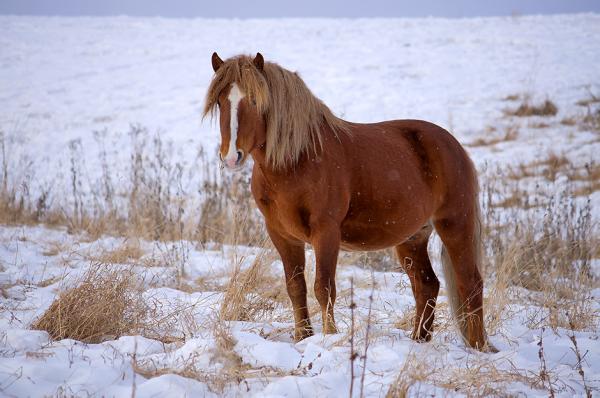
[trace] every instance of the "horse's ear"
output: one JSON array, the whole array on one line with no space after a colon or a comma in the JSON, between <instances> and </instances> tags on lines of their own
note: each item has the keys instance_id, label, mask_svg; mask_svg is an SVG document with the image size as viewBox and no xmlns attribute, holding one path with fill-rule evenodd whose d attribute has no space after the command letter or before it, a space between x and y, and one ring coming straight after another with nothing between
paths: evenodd
<instances>
[{"instance_id":1,"label":"horse's ear","mask_svg":"<svg viewBox=\"0 0 600 398\"><path fill-rule=\"evenodd\" d=\"M258 52L255 57L253 61L253 63L258 70L261 71L263 70L264 64L264 59L261 53Z\"/></svg>"},{"instance_id":2,"label":"horse's ear","mask_svg":"<svg viewBox=\"0 0 600 398\"><path fill-rule=\"evenodd\" d=\"M217 72L218 70L224 62L218 55L216 52L213 52L211 59L212 65L214 71Z\"/></svg>"}]
</instances>

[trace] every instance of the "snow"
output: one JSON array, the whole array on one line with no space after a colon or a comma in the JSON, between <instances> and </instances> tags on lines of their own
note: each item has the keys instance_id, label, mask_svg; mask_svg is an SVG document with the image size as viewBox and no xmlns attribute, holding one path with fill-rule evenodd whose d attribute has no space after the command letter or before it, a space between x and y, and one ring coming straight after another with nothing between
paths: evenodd
<instances>
[{"instance_id":1,"label":"snow","mask_svg":"<svg viewBox=\"0 0 600 398\"><path fill-rule=\"evenodd\" d=\"M5 285L0 328L0 390L8 396L50 395L62 392L75 395L131 396L133 388L136 396L193 396L242 395L278 397L315 395L333 397L347 394L350 381L350 348L348 337L350 316L348 291L351 277L356 283L354 300L357 304L357 322L363 322L356 336L356 347L361 356L364 348L364 330L372 282L376 285L372 308L371 339L367 355L364 387L366 396L382 396L413 356L437 370L447 369L449 377L472 368L486 369L492 363L495 369L532 376L539 374L538 342L542 333L547 367L560 378L560 384L555 386L561 397L583 392L576 366L577 360L569 339L570 331L531 328L526 325L540 308L527 305L509 309L515 316L505 322L492 341L501 351L496 354L479 353L465 347L451 327L436 331L432 343L421 344L410 341L408 330L397 329L392 325L413 300L406 275L395 272L377 272L349 265L340 266L338 277L339 298L336 309L341 334L322 336L319 316L312 317L317 334L296 344L291 340L293 325L291 310L283 309L283 321L245 322L228 322L234 343L233 350L250 373L242 383L233 382L221 391L211 384L210 377L218 377L229 361L218 351L214 324L223 293L200 291L185 292L169 286L173 281L162 279L163 286L148 287L146 293L165 314L183 304L190 309L195 326L194 330L187 329L182 317L169 331L171 335L184 336L180 342L166 343L140 336L125 336L98 344L86 344L72 340L52 341L46 332L27 329L29 324L50 304L62 282L45 285L34 271L43 267L49 275L79 274L90 263L83 257L65 267L60 254L51 255L43 254L46 241L60 241L76 246L86 237L41 227L1 227L0 244L13 254L2 258L3 275L21 275L21 280ZM575 333L581 353L586 353L582 364L589 384L595 387L600 373L600 352L597 331L579 331ZM546 390L538 390L516 378L502 386L506 393L527 391L528 396L547 396ZM213 270L216 255L204 256L202 252L192 248L189 253L197 270ZM119 244L115 238L105 238L87 244L91 254ZM446 394L450 392L438 386L422 383L416 391L423 394ZM182 377L178 373L190 369L190 363L207 380ZM170 371L147 378L137 369ZM354 364L354 371L358 381L362 371L362 356ZM600 297L600 288L594 291L596 302ZM223 252L221 259L225 264L227 255ZM166 265L164 272L175 272ZM446 303L443 294L438 303ZM258 249L244 248L247 253ZM355 380L355 393L360 388ZM41 240L28 239L43 236Z\"/></svg>"},{"instance_id":2,"label":"snow","mask_svg":"<svg viewBox=\"0 0 600 398\"><path fill-rule=\"evenodd\" d=\"M105 131L108 151L125 161L131 141L127 134L130 123L138 123L172 142L173 153L182 163L191 164L201 147L214 157L219 139L217 127L200 117L204 94L212 74L209 57L215 49L222 57L259 51L268 59L300 73L308 85L335 113L349 120L365 122L399 118L424 118L450 129L461 142L472 142L492 126L501 132L510 124L519 125L518 141L468 148L480 170L535 160L549 151L566 154L577 166L597 159L600 143L594 133L559 127L561 119L586 112L574 103L600 90L600 14L464 19L252 20L209 20L203 19L17 17L0 16L0 130L11 139L11 161L28 160L38 182L68 187L69 180L59 171L68 168L70 143L77 141L85 153L88 173L100 173L94 131ZM542 335L548 369L558 377L557 397L585 394L568 330L530 328L530 320L544 310L533 305L511 306L512 319L506 319L492 341L501 352L487 355L465 348L451 328L436 330L432 343L418 344L409 339L409 331L393 326L415 304L406 275L396 272L372 272L355 264L338 267L339 298L335 309L341 333L331 336L321 335L320 316L312 317L317 334L296 344L291 339L293 322L290 308L277 308L274 320L228 323L234 342L233 349L250 376L219 389L217 379L230 363L218 350L215 326L223 291L203 291L197 281L204 278L220 285L227 281L234 251L246 255L242 269L251 265L255 249L236 246L201 250L191 242L140 242L146 258L156 259L155 267L133 266L145 282L145 298L153 300L164 314L182 306L191 308L189 317L168 325L171 335L180 336L182 341L167 343L140 336L125 336L98 344L86 344L72 340L52 341L46 333L28 328L51 304L59 290L71 286L90 266L90 256L123 244L123 239L105 236L95 241L52 228L1 226L0 231L0 393L9 396L79 395L106 396L253 396L260 397L309 396L337 397L347 395L350 386L349 303L350 277L356 282L357 317L363 327L374 282L371 338L366 362L364 390L366 396L384 396L399 375L427 371L416 366L413 357L450 378L478 370L521 374L501 385L506 394L549 395L524 380L540 374L539 340ZM538 100L548 97L559 106L558 116L542 119L551 126L542 130L530 127L537 119L520 120L505 117L502 110L515 105L502 99L508 95L525 93ZM575 332L588 385L600 389L600 347L596 330ZM422 381L409 391L419 395L454 395L456 391ZM168 264L160 255L176 246L190 251L179 269ZM275 261L264 270L283 279L280 261ZM183 377L191 362L203 377ZM168 370L166 374L145 375L138 368ZM177 282L181 276L195 291L180 290ZM354 374L361 378L362 358L354 362ZM590 197L595 210L600 203L598 190ZM362 356L364 327L356 338ZM600 288L592 292L599 310ZM360 385L356 379L354 393L359 396ZM560 179L549 189L558 191ZM48 247L61 247L55 254Z\"/></svg>"}]
</instances>

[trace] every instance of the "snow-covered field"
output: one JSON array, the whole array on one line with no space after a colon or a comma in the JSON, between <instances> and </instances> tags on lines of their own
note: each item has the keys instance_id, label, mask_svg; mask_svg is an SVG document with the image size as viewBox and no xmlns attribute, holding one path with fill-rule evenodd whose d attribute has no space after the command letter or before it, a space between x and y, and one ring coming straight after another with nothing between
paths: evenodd
<instances>
[{"instance_id":1,"label":"snow-covered field","mask_svg":"<svg viewBox=\"0 0 600 398\"><path fill-rule=\"evenodd\" d=\"M348 396L350 381L350 278L354 280L354 301L358 305L355 318L358 325L355 343L360 356L355 362L355 392L358 397L370 294L373 293L369 346L367 356L364 386L365 396L383 396L398 377L417 381L409 390L410 395L451 395L454 387L463 394L548 396L539 380L540 364L538 343L543 337L546 365L551 373L554 389L562 396L582 395L583 388L568 330L543 330L532 326L547 316L538 306L512 304L506 311L511 314L491 339L500 351L496 354L480 353L464 347L446 321L440 321L432 343L417 344L409 339L410 324L402 324L401 317L412 314L414 304L407 275L396 272L376 272L350 265L340 266L337 277L339 294L336 311L341 334L326 336L319 333L298 343L291 341L293 326L290 309L279 306L272 312L252 322L226 322L234 344L232 350L241 360L246 373L243 381L224 376L229 362L217 346L216 319L224 294L218 287L220 281L227 280L234 263L241 261L242 269L249 267L258 251L231 247L218 251L197 251L188 241L169 244L140 242L144 255L137 263L154 258L159 260L154 267L134 266L147 285L145 295L162 308L187 308L170 323L169 335L175 337L174 342L167 343L139 336L127 336L97 344L86 344L70 339L52 342L46 332L27 330L28 326L48 308L58 289L72 286L73 281L86 270L94 256L122 246L126 240L110 238L89 242L82 236L73 236L62 231L28 227L5 227L0 230L0 254L4 270L0 275L5 286L1 327L0 391L7 396L154 396L215 396L221 394L233 396ZM588 385L598 387L600 352L597 329L593 332L574 332L580 351L586 354L582 363ZM263 266L260 272L283 278L282 265L277 261ZM163 254L183 248L187 256L174 263L166 260ZM182 273L187 289L178 290L176 281ZM427 372L438 375L433 379L449 390L426 380ZM169 370L146 378L143 371ZM219 388L221 378L230 381L227 386ZM187 372L194 376L186 378L175 374ZM438 305L444 308L445 300L443 295ZM312 315L319 331L319 318ZM206 289L206 281L217 288ZM600 288L592 292L598 300Z\"/></svg>"},{"instance_id":2,"label":"snow-covered field","mask_svg":"<svg viewBox=\"0 0 600 398\"><path fill-rule=\"evenodd\" d=\"M222 57L259 51L268 59L300 73L314 93L345 119L365 122L399 118L427 119L448 128L465 144L498 139L498 143L467 147L480 170L502 169L519 162L531 163L553 154L567 157L575 169L598 161L599 134L567 121L582 118L589 109L576 103L600 94L600 15L578 15L473 19L301 20L185 20L150 18L41 18L0 16L0 130L3 134L3 162L30 174L31 188L53 185L54 193L70 191L69 163L74 141L83 152L89 185L101 171L96 131L105 131L106 146L117 186L125 171L131 140L127 133L130 124L141 124L172 143L173 155L182 165L192 165L201 147L213 158L219 141L218 128L200 117L204 93L212 74L209 55L216 50ZM350 384L350 277L355 281L356 320L365 326L373 286L371 325L364 384L359 379L363 373L362 358L355 361L355 395L381 396L404 381L410 395L506 395L549 396L548 383L541 382L540 341L541 336L550 383L558 396L586 394L568 329L540 329L545 309L526 303L510 303L492 341L501 351L496 354L482 354L465 348L444 319L445 295L440 296L440 324L431 344L412 343L402 322L414 303L406 275L396 272L373 272L360 266L356 256L342 263L337 274L340 293L336 308L341 333L333 336L318 334L295 345L291 339L292 321L288 302L277 302L270 315L243 322L217 321L227 281L236 262L249 267L258 250L232 246L210 251L191 242L140 242L141 257L129 261L145 283L145 294L166 308L182 306L188 309L171 327L172 343L129 335L95 345L70 340L51 341L45 332L29 330L30 324L49 307L58 291L71 285L103 253L126 244L122 238L106 237L91 241L88 236L40 226L1 226L0 231L0 393L9 396L261 396L347 396ZM588 388L600 389L600 356L598 319L593 329L574 332ZM527 94L534 103L548 98L559 107L556 116L519 118L505 115L505 110L517 108ZM232 360L219 349L217 325L232 336L231 350L244 377L224 376ZM261 273L276 276L283 287L282 265L277 261L267 261ZM599 219L600 190L589 195L593 217ZM599 311L600 288L591 291L594 312ZM544 186L550 193L561 190L561 178ZM356 336L359 353L364 349L364 326ZM502 139L508 130L519 132L513 139ZM195 192L198 181L192 178L189 189ZM318 332L320 317L312 316Z\"/></svg>"}]
</instances>

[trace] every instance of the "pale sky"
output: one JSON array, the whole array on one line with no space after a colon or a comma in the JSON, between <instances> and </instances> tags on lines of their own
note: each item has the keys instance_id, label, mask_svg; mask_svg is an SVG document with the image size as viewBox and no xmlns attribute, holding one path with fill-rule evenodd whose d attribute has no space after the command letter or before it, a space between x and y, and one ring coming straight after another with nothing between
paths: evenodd
<instances>
[{"instance_id":1,"label":"pale sky","mask_svg":"<svg viewBox=\"0 0 600 398\"><path fill-rule=\"evenodd\" d=\"M124 15L139 16L252 18L301 17L422 17L430 16L451 17L496 16L563 13L600 12L600 0L415 0L296 0L292 1L280 0L82 0L0 0L0 14L31 15L94 16Z\"/></svg>"}]
</instances>

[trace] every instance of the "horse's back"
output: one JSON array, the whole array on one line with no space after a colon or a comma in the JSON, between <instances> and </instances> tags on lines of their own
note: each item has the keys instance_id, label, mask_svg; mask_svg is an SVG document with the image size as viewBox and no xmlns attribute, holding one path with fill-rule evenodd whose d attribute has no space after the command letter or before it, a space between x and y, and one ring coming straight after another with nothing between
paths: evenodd
<instances>
[{"instance_id":1,"label":"horse's back","mask_svg":"<svg viewBox=\"0 0 600 398\"><path fill-rule=\"evenodd\" d=\"M394 242L399 243L413 234L445 208L457 209L463 203L471 206L477 195L476 175L467 153L453 136L443 128L429 122L418 120L395 120L371 124L351 124L351 134L346 142L349 147L347 155L347 167L352 178L350 207L344 225L349 241L370 240L381 242L381 246L388 246ZM372 244L373 249L379 245Z\"/></svg>"},{"instance_id":2,"label":"horse's back","mask_svg":"<svg viewBox=\"0 0 600 398\"><path fill-rule=\"evenodd\" d=\"M380 172L397 169L410 169L418 173L418 177L434 189L438 185L456 186L464 184L466 180L476 179L473 165L466 151L453 135L443 128L433 123L421 120L405 119L369 124L351 124L352 128L351 145L355 148L352 156L356 158L369 157L372 161L373 166Z\"/></svg>"}]
</instances>

